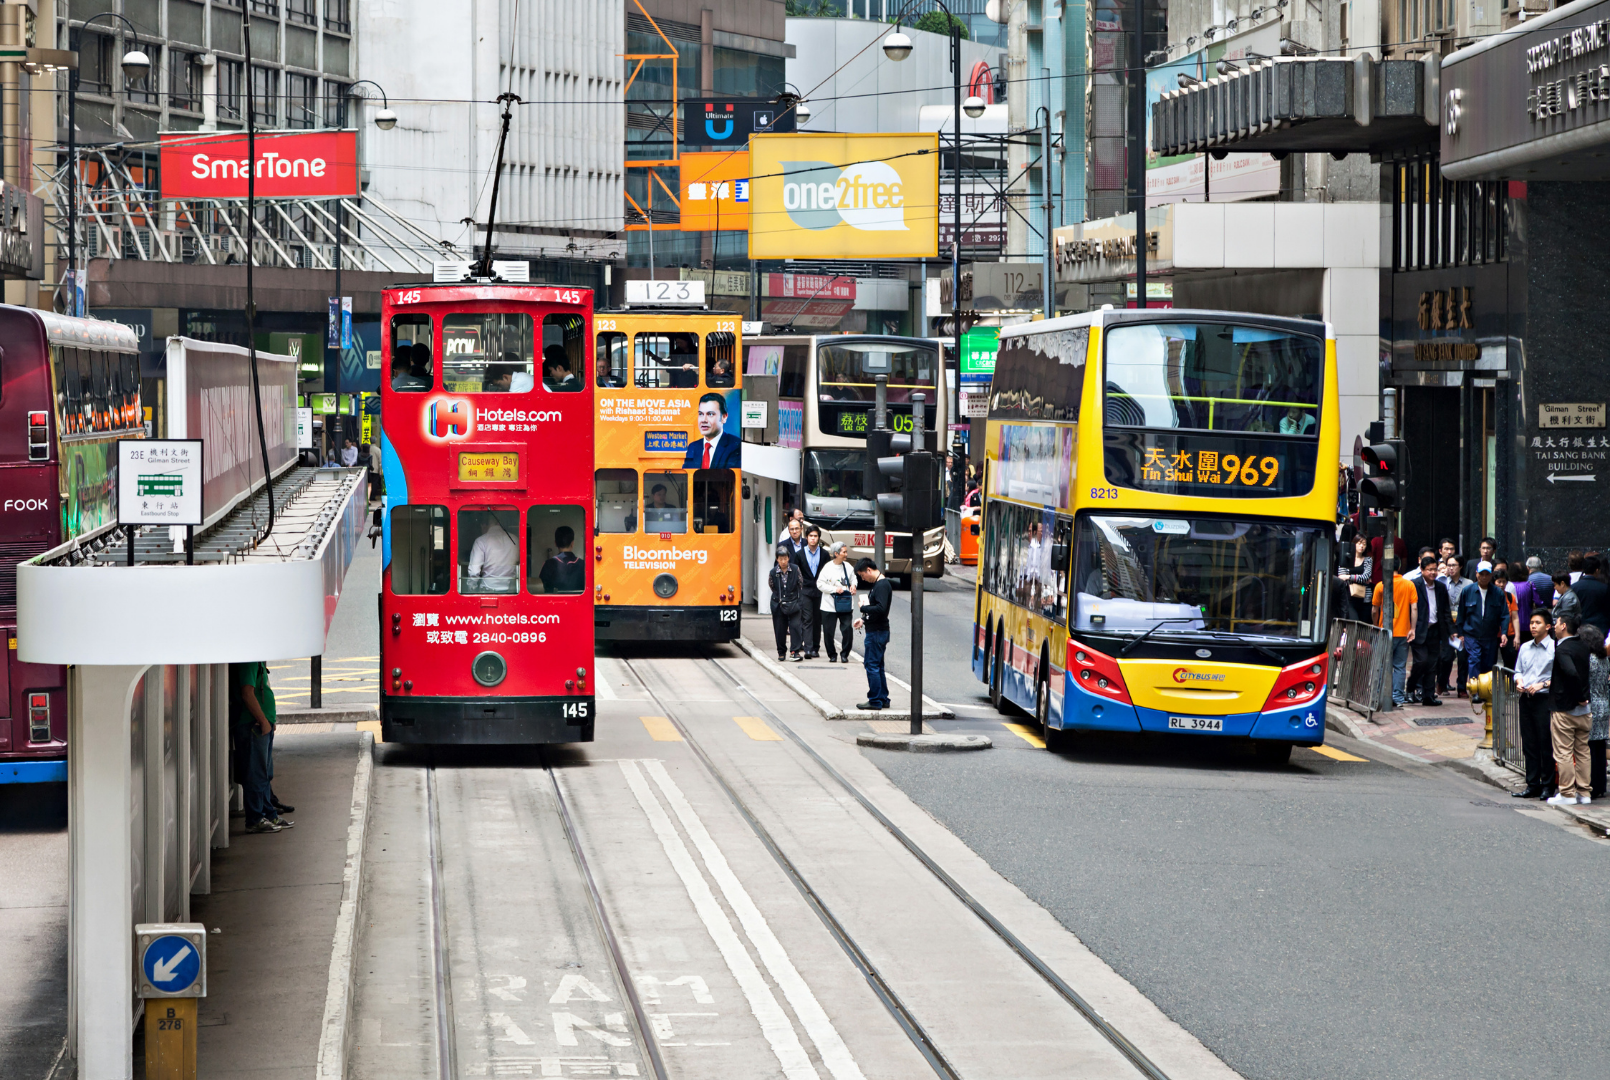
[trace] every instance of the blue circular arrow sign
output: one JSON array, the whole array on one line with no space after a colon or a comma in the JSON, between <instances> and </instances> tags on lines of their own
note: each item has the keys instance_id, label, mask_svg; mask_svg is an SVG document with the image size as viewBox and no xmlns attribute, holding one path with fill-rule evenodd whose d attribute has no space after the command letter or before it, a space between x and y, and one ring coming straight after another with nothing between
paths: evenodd
<instances>
[{"instance_id":1,"label":"blue circular arrow sign","mask_svg":"<svg viewBox=\"0 0 1610 1080\"><path fill-rule=\"evenodd\" d=\"M194 985L200 975L200 957L197 948L186 938L175 935L165 935L152 941L145 950L142 960L142 967L145 979L157 990L166 993L179 993Z\"/></svg>"}]
</instances>

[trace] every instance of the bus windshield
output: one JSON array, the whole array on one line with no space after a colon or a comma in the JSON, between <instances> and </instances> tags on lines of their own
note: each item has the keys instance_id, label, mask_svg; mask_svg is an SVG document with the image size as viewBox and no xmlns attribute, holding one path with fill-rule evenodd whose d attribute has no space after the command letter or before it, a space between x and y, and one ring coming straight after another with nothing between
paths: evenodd
<instances>
[{"instance_id":1,"label":"bus windshield","mask_svg":"<svg viewBox=\"0 0 1610 1080\"><path fill-rule=\"evenodd\" d=\"M853 449L812 449L806 451L804 457L804 490L806 515L812 522L829 529L850 520L872 520L876 504L862 492L866 456L866 451Z\"/></svg>"},{"instance_id":2,"label":"bus windshield","mask_svg":"<svg viewBox=\"0 0 1610 1080\"><path fill-rule=\"evenodd\" d=\"M1264 432L1318 439L1320 392L1324 371L1324 342L1319 338L1271 328L1214 323L1161 323L1116 326L1107 333L1104 422L1109 428L1184 429L1225 432Z\"/></svg>"},{"instance_id":3,"label":"bus windshield","mask_svg":"<svg viewBox=\"0 0 1610 1080\"><path fill-rule=\"evenodd\" d=\"M937 386L938 352L935 346L927 342L864 340L820 345L819 349L818 392L820 401L854 401L873 402L875 398L875 379L866 369L869 358L881 371L883 362L887 363L887 403L909 403L913 391L927 391L930 407L934 401L933 389Z\"/></svg>"},{"instance_id":4,"label":"bus windshield","mask_svg":"<svg viewBox=\"0 0 1610 1080\"><path fill-rule=\"evenodd\" d=\"M1085 515L1078 520L1074 561L1078 629L1129 636L1157 629L1154 638L1221 634L1316 641L1324 634L1321 604L1327 582L1324 572L1329 563L1330 533L1322 528L1273 522L1104 515Z\"/></svg>"}]
</instances>

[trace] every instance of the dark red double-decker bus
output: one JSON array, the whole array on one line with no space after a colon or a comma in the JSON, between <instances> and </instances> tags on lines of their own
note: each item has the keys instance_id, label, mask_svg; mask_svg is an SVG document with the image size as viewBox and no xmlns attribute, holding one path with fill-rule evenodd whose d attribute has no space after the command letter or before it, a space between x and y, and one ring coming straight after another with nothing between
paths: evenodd
<instances>
[{"instance_id":1,"label":"dark red double-decker bus","mask_svg":"<svg viewBox=\"0 0 1610 1080\"><path fill-rule=\"evenodd\" d=\"M138 339L132 330L117 323L67 317L27 308L0 305L0 634L6 653L0 664L0 783L65 781L66 777L66 668L19 662L17 649L16 564L76 538L88 538L116 523L115 441L144 434L140 393Z\"/></svg>"},{"instance_id":2,"label":"dark red double-decker bus","mask_svg":"<svg viewBox=\"0 0 1610 1080\"><path fill-rule=\"evenodd\" d=\"M589 290L531 285L451 284L390 288L383 293L382 450L386 490L381 617L382 735L387 742L507 744L592 741L594 726L592 521L593 434L592 295Z\"/></svg>"}]
</instances>

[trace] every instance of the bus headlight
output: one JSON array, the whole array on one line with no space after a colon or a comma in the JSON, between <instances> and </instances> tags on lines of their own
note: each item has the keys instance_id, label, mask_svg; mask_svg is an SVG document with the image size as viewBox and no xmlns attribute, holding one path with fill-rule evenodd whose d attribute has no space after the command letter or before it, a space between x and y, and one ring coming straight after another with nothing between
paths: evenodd
<instances>
[{"instance_id":1,"label":"bus headlight","mask_svg":"<svg viewBox=\"0 0 1610 1080\"><path fill-rule=\"evenodd\" d=\"M679 585L675 576L669 573L661 573L654 578L652 586L654 592L660 599L669 599L677 593Z\"/></svg>"},{"instance_id":2,"label":"bus headlight","mask_svg":"<svg viewBox=\"0 0 1610 1080\"><path fill-rule=\"evenodd\" d=\"M495 651L485 651L476 656L472 663L472 675L481 686L492 687L498 685L507 677L507 666L503 657Z\"/></svg>"}]
</instances>

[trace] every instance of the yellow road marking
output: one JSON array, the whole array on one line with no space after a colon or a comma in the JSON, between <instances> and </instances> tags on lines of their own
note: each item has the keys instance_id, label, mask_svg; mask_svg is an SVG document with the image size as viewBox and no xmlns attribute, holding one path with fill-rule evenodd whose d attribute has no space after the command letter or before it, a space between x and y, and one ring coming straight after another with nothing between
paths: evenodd
<instances>
[{"instance_id":1,"label":"yellow road marking","mask_svg":"<svg viewBox=\"0 0 1610 1080\"><path fill-rule=\"evenodd\" d=\"M752 740L761 741L781 741L781 736L775 732L758 717L746 716L734 716L733 720Z\"/></svg>"},{"instance_id":2,"label":"yellow road marking","mask_svg":"<svg viewBox=\"0 0 1610 1080\"><path fill-rule=\"evenodd\" d=\"M376 743L383 742L381 727L381 722L378 720L368 720L366 721L359 721L356 726L357 731L368 731L372 733Z\"/></svg>"},{"instance_id":3,"label":"yellow road marking","mask_svg":"<svg viewBox=\"0 0 1610 1080\"><path fill-rule=\"evenodd\" d=\"M1328 746L1321 745L1307 748L1338 761L1349 762L1367 762L1369 759L1351 754Z\"/></svg>"},{"instance_id":4,"label":"yellow road marking","mask_svg":"<svg viewBox=\"0 0 1610 1080\"><path fill-rule=\"evenodd\" d=\"M1045 743L1035 728L1023 724L1013 723L1003 723L1004 727L1031 745L1037 748L1045 749Z\"/></svg>"},{"instance_id":5,"label":"yellow road marking","mask_svg":"<svg viewBox=\"0 0 1610 1080\"><path fill-rule=\"evenodd\" d=\"M641 716L640 719L654 741L684 741L681 735L668 718L659 716Z\"/></svg>"}]
</instances>

